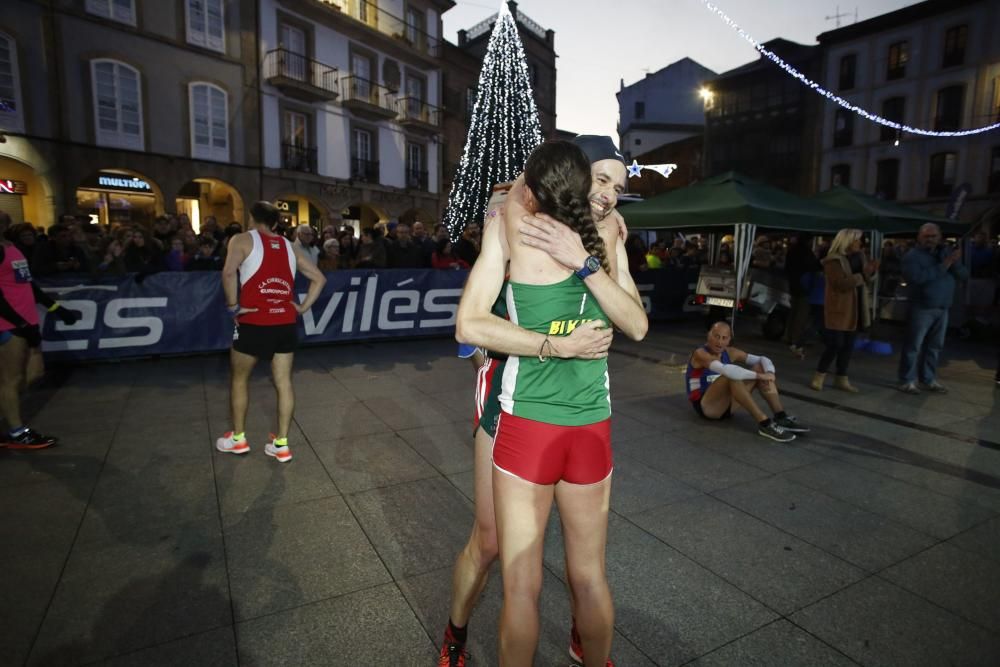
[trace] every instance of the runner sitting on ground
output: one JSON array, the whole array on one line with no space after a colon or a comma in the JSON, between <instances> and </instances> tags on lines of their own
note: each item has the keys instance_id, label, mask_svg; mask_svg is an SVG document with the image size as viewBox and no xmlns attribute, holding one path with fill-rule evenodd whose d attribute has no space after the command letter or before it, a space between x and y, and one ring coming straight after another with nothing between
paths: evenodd
<instances>
[{"instance_id":1,"label":"runner sitting on ground","mask_svg":"<svg viewBox=\"0 0 1000 667\"><path fill-rule=\"evenodd\" d=\"M795 439L795 433L809 433L808 428L786 413L779 398L774 365L767 357L754 355L730 346L732 331L728 323L721 321L715 323L709 330L706 344L696 349L690 357L685 376L689 399L694 409L701 417L712 420L728 419L735 403L748 411L758 423L758 434L779 442L789 442ZM771 420L757 405L750 393L757 388L775 415ZM741 363L751 367L746 369Z\"/></svg>"}]
</instances>

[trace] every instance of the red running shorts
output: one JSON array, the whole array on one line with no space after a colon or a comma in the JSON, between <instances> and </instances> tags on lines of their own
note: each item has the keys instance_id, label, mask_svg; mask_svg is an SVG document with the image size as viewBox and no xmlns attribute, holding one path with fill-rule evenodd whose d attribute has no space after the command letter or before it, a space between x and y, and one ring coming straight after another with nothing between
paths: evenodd
<instances>
[{"instance_id":1,"label":"red running shorts","mask_svg":"<svg viewBox=\"0 0 1000 667\"><path fill-rule=\"evenodd\" d=\"M607 478L613 470L611 447L610 418L594 424L579 426L561 426L525 419L503 411L500 417L492 455L493 464L501 471L531 483L542 485L552 485L561 481L581 485L595 484Z\"/></svg>"}]
</instances>

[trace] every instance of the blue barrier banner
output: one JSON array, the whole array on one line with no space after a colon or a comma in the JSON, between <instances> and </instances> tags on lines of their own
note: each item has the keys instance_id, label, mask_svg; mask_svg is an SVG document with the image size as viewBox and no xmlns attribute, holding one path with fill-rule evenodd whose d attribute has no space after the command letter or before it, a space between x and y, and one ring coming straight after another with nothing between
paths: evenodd
<instances>
[{"instance_id":1,"label":"blue barrier banner","mask_svg":"<svg viewBox=\"0 0 1000 667\"><path fill-rule=\"evenodd\" d=\"M40 286L68 308L80 311L82 318L69 327L41 310L44 353L55 360L90 360L155 355L211 352L230 348L234 326L225 308L220 272L167 272L150 275L140 282L133 275L105 278L81 284L80 279L39 279ZM317 302L299 320L300 343L311 344L398 337L453 334L458 303L468 271L384 270L332 271ZM690 278L681 271L651 270L634 276L646 310L652 320L681 318ZM301 301L305 297L308 281L300 277L296 285Z\"/></svg>"},{"instance_id":2,"label":"blue barrier banner","mask_svg":"<svg viewBox=\"0 0 1000 667\"><path fill-rule=\"evenodd\" d=\"M232 319L226 311L220 272L170 272L150 275L139 283L134 276L107 278L82 284L72 279L39 279L40 286L67 307L83 314L76 324L68 326L42 312L43 351L53 359L80 360L217 351L229 348L234 328ZM405 270L354 271L329 272L323 291L313 307L299 319L300 343L307 344L417 335L452 335L458 303L467 275L467 271ZM296 286L301 298L305 297L308 281L300 278Z\"/></svg>"}]
</instances>

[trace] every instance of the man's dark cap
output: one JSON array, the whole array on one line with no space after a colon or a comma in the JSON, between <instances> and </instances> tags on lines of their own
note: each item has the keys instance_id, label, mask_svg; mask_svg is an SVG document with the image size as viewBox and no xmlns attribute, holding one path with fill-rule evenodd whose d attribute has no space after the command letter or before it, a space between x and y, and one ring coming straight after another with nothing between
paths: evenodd
<instances>
[{"instance_id":1,"label":"man's dark cap","mask_svg":"<svg viewBox=\"0 0 1000 667\"><path fill-rule=\"evenodd\" d=\"M267 225L269 228L273 228L278 223L280 216L279 209L269 202L265 201L257 201L251 207L250 212L252 219L256 222ZM231 224L227 229L232 226Z\"/></svg>"},{"instance_id":2,"label":"man's dark cap","mask_svg":"<svg viewBox=\"0 0 1000 667\"><path fill-rule=\"evenodd\" d=\"M591 164L599 161L608 159L620 161L623 165L626 162L623 155L619 151L611 137L598 135L579 135L571 141L584 152Z\"/></svg>"}]
</instances>

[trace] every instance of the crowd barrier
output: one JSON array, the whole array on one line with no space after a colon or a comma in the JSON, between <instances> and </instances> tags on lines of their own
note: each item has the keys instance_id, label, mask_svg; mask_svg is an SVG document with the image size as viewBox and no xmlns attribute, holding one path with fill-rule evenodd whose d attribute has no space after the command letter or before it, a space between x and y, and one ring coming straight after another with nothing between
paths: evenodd
<instances>
[{"instance_id":1,"label":"crowd barrier","mask_svg":"<svg viewBox=\"0 0 1000 667\"><path fill-rule=\"evenodd\" d=\"M139 281L133 275L85 281L70 278L38 280L41 287L68 308L81 312L81 320L70 326L42 312L43 351L53 360L90 360L209 352L229 349L234 324L227 312L219 272L168 273L152 274ZM299 321L300 340L304 345L348 341L453 334L458 302L467 276L467 271L413 270L356 270L331 272L319 299ZM636 278L647 311L653 319L677 316L687 285L664 271L649 271ZM308 283L300 278L296 290L304 297Z\"/></svg>"}]
</instances>

